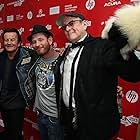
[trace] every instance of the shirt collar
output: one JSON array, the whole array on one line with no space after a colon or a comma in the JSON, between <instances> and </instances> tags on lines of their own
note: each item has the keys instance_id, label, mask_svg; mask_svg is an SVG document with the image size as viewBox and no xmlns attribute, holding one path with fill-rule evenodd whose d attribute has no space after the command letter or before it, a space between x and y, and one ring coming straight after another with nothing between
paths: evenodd
<instances>
[{"instance_id":1,"label":"shirt collar","mask_svg":"<svg viewBox=\"0 0 140 140\"><path fill-rule=\"evenodd\" d=\"M87 32L81 39L76 42L82 42L87 36Z\"/></svg>"}]
</instances>

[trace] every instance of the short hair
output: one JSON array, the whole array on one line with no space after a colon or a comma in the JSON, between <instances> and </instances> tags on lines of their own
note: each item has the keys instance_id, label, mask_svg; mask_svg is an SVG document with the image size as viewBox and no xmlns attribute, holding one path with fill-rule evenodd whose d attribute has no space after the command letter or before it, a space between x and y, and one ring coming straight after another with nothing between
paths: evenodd
<instances>
[{"instance_id":1,"label":"short hair","mask_svg":"<svg viewBox=\"0 0 140 140\"><path fill-rule=\"evenodd\" d=\"M16 28L7 28L3 31L2 36L3 41L4 39L4 34L10 32L15 32L17 34L18 38L18 43L22 41L21 36L19 32Z\"/></svg>"}]
</instances>

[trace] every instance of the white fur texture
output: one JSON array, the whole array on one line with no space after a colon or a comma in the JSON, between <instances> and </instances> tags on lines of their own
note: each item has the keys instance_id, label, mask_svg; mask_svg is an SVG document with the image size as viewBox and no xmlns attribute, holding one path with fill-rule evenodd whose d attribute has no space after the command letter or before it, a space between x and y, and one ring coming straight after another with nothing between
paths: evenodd
<instances>
[{"instance_id":1,"label":"white fur texture","mask_svg":"<svg viewBox=\"0 0 140 140\"><path fill-rule=\"evenodd\" d=\"M131 5L126 5L117 10L115 13L116 20L114 21L116 25L118 25L120 27L120 31L125 35L128 37L128 42L129 46L131 49L135 48L138 43L139 43L140 39L140 2L139 4Z\"/></svg>"}]
</instances>

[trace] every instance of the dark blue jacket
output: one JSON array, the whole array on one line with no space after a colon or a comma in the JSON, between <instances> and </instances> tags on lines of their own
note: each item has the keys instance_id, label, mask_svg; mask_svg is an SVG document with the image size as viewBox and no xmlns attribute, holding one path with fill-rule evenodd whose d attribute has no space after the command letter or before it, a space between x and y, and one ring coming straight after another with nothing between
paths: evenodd
<instances>
[{"instance_id":1,"label":"dark blue jacket","mask_svg":"<svg viewBox=\"0 0 140 140\"><path fill-rule=\"evenodd\" d=\"M19 81L20 89L25 100L27 104L28 105L32 103L34 99L36 91L35 79L35 75L34 71L35 65L37 61L38 57L34 51L30 49L22 47L20 47L19 50L19 56L18 61L16 67L16 73ZM3 60L7 58L5 58L6 51L2 51L4 52L0 53L0 66L2 67L4 62L6 62ZM2 83L2 79L3 75L1 75L3 72L2 73L2 68L0 70L0 89L1 89Z\"/></svg>"}]
</instances>

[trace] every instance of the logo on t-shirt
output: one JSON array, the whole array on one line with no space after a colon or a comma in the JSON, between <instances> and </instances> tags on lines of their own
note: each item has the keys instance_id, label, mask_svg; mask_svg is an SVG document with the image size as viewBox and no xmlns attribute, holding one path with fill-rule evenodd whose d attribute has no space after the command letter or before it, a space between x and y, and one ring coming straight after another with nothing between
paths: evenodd
<instances>
[{"instance_id":1,"label":"logo on t-shirt","mask_svg":"<svg viewBox=\"0 0 140 140\"><path fill-rule=\"evenodd\" d=\"M48 64L42 63L38 65L36 73L37 73L36 79L37 81L37 85L42 89L47 89L51 88L54 84L54 79L53 68L52 64Z\"/></svg>"}]
</instances>

